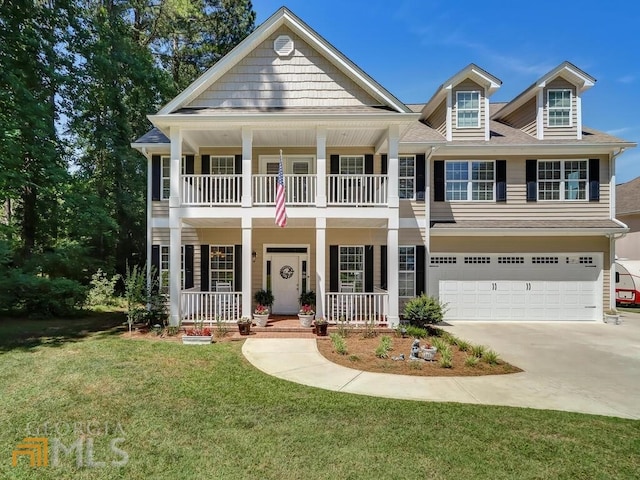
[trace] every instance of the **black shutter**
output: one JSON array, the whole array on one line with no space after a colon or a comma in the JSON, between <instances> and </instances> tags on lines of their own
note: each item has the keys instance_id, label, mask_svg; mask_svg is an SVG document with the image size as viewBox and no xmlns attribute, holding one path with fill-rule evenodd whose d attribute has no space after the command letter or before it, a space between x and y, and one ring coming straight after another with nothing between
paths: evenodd
<instances>
[{"instance_id":1,"label":"black shutter","mask_svg":"<svg viewBox=\"0 0 640 480\"><path fill-rule=\"evenodd\" d=\"M151 259L152 273L152 280L156 280L159 276L160 264L160 245L152 245ZM157 293L159 287L158 283L154 281L153 283L153 292Z\"/></svg>"},{"instance_id":2,"label":"black shutter","mask_svg":"<svg viewBox=\"0 0 640 480\"><path fill-rule=\"evenodd\" d=\"M506 188L507 190L506 181L506 160L496 160L496 202L506 202L507 196Z\"/></svg>"},{"instance_id":3,"label":"black shutter","mask_svg":"<svg viewBox=\"0 0 640 480\"><path fill-rule=\"evenodd\" d=\"M330 287L329 285L330 292L339 292L339 246L335 245L331 245L330 248Z\"/></svg>"},{"instance_id":4,"label":"black shutter","mask_svg":"<svg viewBox=\"0 0 640 480\"><path fill-rule=\"evenodd\" d=\"M373 160L374 156L371 154L366 154L365 156L364 169L364 173L367 174L373 174Z\"/></svg>"},{"instance_id":5,"label":"black shutter","mask_svg":"<svg viewBox=\"0 0 640 480\"><path fill-rule=\"evenodd\" d=\"M365 292L373 292L374 286L374 249L373 245L366 245L364 248L364 266L365 270L364 287Z\"/></svg>"},{"instance_id":6,"label":"black shutter","mask_svg":"<svg viewBox=\"0 0 640 480\"><path fill-rule=\"evenodd\" d=\"M416 264L415 269L416 276L416 280L415 285L416 295L420 295L426 291L425 286L425 245L416 245L416 259L415 257Z\"/></svg>"},{"instance_id":7,"label":"black shutter","mask_svg":"<svg viewBox=\"0 0 640 480\"><path fill-rule=\"evenodd\" d=\"M185 289L194 288L194 245L184 245L184 285Z\"/></svg>"},{"instance_id":8,"label":"black shutter","mask_svg":"<svg viewBox=\"0 0 640 480\"><path fill-rule=\"evenodd\" d=\"M200 260L201 274L201 291L209 291L210 289L209 275L210 271L210 254L209 245L201 245L201 256Z\"/></svg>"},{"instance_id":9,"label":"black shutter","mask_svg":"<svg viewBox=\"0 0 640 480\"><path fill-rule=\"evenodd\" d=\"M442 160L435 160L434 163L434 201L441 202L445 200L445 162Z\"/></svg>"},{"instance_id":10,"label":"black shutter","mask_svg":"<svg viewBox=\"0 0 640 480\"><path fill-rule=\"evenodd\" d=\"M416 157L416 199L424 198L425 186L425 182L426 158L425 154L417 154ZM419 193L422 192L422 195Z\"/></svg>"},{"instance_id":11,"label":"black shutter","mask_svg":"<svg viewBox=\"0 0 640 480\"><path fill-rule=\"evenodd\" d=\"M195 173L194 166L195 155L186 155L185 158L185 174L189 175Z\"/></svg>"},{"instance_id":12,"label":"black shutter","mask_svg":"<svg viewBox=\"0 0 640 480\"><path fill-rule=\"evenodd\" d=\"M386 154L382 154L381 157L381 174L385 174L385 176L388 172L388 155Z\"/></svg>"},{"instance_id":13,"label":"black shutter","mask_svg":"<svg viewBox=\"0 0 640 480\"><path fill-rule=\"evenodd\" d=\"M242 290L242 275L243 271L242 264L242 245L235 245L234 258L234 291L238 292Z\"/></svg>"},{"instance_id":14,"label":"black shutter","mask_svg":"<svg viewBox=\"0 0 640 480\"><path fill-rule=\"evenodd\" d=\"M201 158L201 173L204 174L210 174L210 155L202 155Z\"/></svg>"},{"instance_id":15,"label":"black shutter","mask_svg":"<svg viewBox=\"0 0 640 480\"><path fill-rule=\"evenodd\" d=\"M380 263L381 269L380 288L386 291L388 282L387 275L387 246L382 244L380 255Z\"/></svg>"},{"instance_id":16,"label":"black shutter","mask_svg":"<svg viewBox=\"0 0 640 480\"><path fill-rule=\"evenodd\" d=\"M330 174L339 174L339 167L340 159L339 155L330 155Z\"/></svg>"},{"instance_id":17,"label":"black shutter","mask_svg":"<svg viewBox=\"0 0 640 480\"><path fill-rule=\"evenodd\" d=\"M234 173L237 175L242 174L242 163L243 163L242 159L242 155L235 155L234 160Z\"/></svg>"},{"instance_id":18,"label":"black shutter","mask_svg":"<svg viewBox=\"0 0 640 480\"><path fill-rule=\"evenodd\" d=\"M526 162L526 182L527 202L533 202L537 201L537 160L533 159L527 159Z\"/></svg>"},{"instance_id":19,"label":"black shutter","mask_svg":"<svg viewBox=\"0 0 640 480\"><path fill-rule=\"evenodd\" d=\"M589 159L589 201L600 201L600 178L599 163L599 159L595 158L596 159Z\"/></svg>"},{"instance_id":20,"label":"black shutter","mask_svg":"<svg viewBox=\"0 0 640 480\"><path fill-rule=\"evenodd\" d=\"M152 176L151 180L152 184L152 201L159 201L161 193L161 157L158 155L152 155Z\"/></svg>"}]
</instances>

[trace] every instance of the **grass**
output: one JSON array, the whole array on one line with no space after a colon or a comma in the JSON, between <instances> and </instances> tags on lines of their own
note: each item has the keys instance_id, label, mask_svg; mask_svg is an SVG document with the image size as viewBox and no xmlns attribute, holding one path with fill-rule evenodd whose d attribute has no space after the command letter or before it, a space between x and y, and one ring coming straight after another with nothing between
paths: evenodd
<instances>
[{"instance_id":1,"label":"grass","mask_svg":"<svg viewBox=\"0 0 640 480\"><path fill-rule=\"evenodd\" d=\"M123 317L106 314L67 322L0 321L0 478L7 479L199 479L203 478L324 479L342 478L519 479L637 478L640 467L640 422L606 417L527 409L393 400L345 394L306 387L267 376L251 366L241 355L241 342L217 343L209 346L189 347L173 342L123 339L116 334ZM118 446L130 456L126 466L78 467L70 456L63 455L58 466L31 468L23 458L18 467L11 467L11 453L27 434L27 429L45 425L87 423L121 427L125 441ZM109 434L95 437L94 460L109 462L117 458L108 447ZM61 439L68 447L77 437L62 430Z\"/></svg>"}]
</instances>

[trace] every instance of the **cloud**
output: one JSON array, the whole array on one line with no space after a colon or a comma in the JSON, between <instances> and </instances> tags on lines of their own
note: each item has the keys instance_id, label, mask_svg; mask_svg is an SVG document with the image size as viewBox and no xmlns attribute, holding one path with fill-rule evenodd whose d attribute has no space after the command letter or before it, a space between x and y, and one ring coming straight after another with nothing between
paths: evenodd
<instances>
[{"instance_id":1,"label":"cloud","mask_svg":"<svg viewBox=\"0 0 640 480\"><path fill-rule=\"evenodd\" d=\"M617 81L617 82L625 84L628 84L635 83L636 79L637 78L633 75L628 74L618 78Z\"/></svg>"},{"instance_id":2,"label":"cloud","mask_svg":"<svg viewBox=\"0 0 640 480\"><path fill-rule=\"evenodd\" d=\"M616 129L608 130L605 132L610 135L617 136L624 135L632 132L636 132L640 131L640 126L627 126L629 127L624 127Z\"/></svg>"}]
</instances>

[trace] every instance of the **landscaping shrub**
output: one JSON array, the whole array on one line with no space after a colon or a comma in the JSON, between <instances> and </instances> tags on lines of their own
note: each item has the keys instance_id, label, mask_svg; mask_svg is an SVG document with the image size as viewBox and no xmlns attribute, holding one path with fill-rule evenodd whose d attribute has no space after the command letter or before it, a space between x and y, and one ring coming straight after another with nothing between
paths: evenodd
<instances>
[{"instance_id":1,"label":"landscaping shrub","mask_svg":"<svg viewBox=\"0 0 640 480\"><path fill-rule=\"evenodd\" d=\"M403 312L404 318L408 320L411 325L424 328L442 321L444 313L446 310L446 305L441 303L438 299L423 294L406 303Z\"/></svg>"},{"instance_id":2,"label":"landscaping shrub","mask_svg":"<svg viewBox=\"0 0 640 480\"><path fill-rule=\"evenodd\" d=\"M115 288L116 284L120 278L120 275L116 274L109 279L106 273L99 269L93 275L90 283L91 287L88 293L86 303L91 306L96 306L100 305L109 306L117 305L118 299L115 294Z\"/></svg>"},{"instance_id":3,"label":"landscaping shrub","mask_svg":"<svg viewBox=\"0 0 640 480\"><path fill-rule=\"evenodd\" d=\"M486 347L482 345L472 345L471 347L471 351L472 355L478 358L482 358L486 350Z\"/></svg>"},{"instance_id":4,"label":"landscaping shrub","mask_svg":"<svg viewBox=\"0 0 640 480\"><path fill-rule=\"evenodd\" d=\"M465 366L470 367L474 367L478 364L479 360L478 357L476 357L472 355L465 357Z\"/></svg>"},{"instance_id":5,"label":"landscaping shrub","mask_svg":"<svg viewBox=\"0 0 640 480\"><path fill-rule=\"evenodd\" d=\"M453 364L452 365L453 356L452 352L449 346L446 346L443 350L439 350L440 356L440 366L443 368L452 368Z\"/></svg>"},{"instance_id":6,"label":"landscaping shrub","mask_svg":"<svg viewBox=\"0 0 640 480\"><path fill-rule=\"evenodd\" d=\"M330 338L333 344L333 346L336 352L342 355L346 355L348 352L346 343L343 337L336 333L331 333Z\"/></svg>"},{"instance_id":7,"label":"landscaping shrub","mask_svg":"<svg viewBox=\"0 0 640 480\"><path fill-rule=\"evenodd\" d=\"M491 350L487 350L482 354L482 359L487 363L491 365L495 365L498 363L499 357L499 356L495 351Z\"/></svg>"},{"instance_id":8,"label":"landscaping shrub","mask_svg":"<svg viewBox=\"0 0 640 480\"><path fill-rule=\"evenodd\" d=\"M407 336L411 337L416 338L422 339L427 337L427 333L426 329L418 327L411 325L409 325L405 327Z\"/></svg>"}]
</instances>

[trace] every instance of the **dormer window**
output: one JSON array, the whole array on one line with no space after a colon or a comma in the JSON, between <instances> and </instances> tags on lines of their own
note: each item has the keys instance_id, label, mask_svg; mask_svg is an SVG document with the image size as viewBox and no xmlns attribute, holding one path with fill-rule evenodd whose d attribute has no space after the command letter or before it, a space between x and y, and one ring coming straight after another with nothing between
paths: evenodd
<instances>
[{"instance_id":1,"label":"dormer window","mask_svg":"<svg viewBox=\"0 0 640 480\"><path fill-rule=\"evenodd\" d=\"M460 91L456 93L457 113L457 128L475 128L480 127L480 93L477 91Z\"/></svg>"},{"instance_id":2,"label":"dormer window","mask_svg":"<svg viewBox=\"0 0 640 480\"><path fill-rule=\"evenodd\" d=\"M566 127L571 126L571 89L561 89L551 90L548 90L548 127Z\"/></svg>"}]
</instances>

